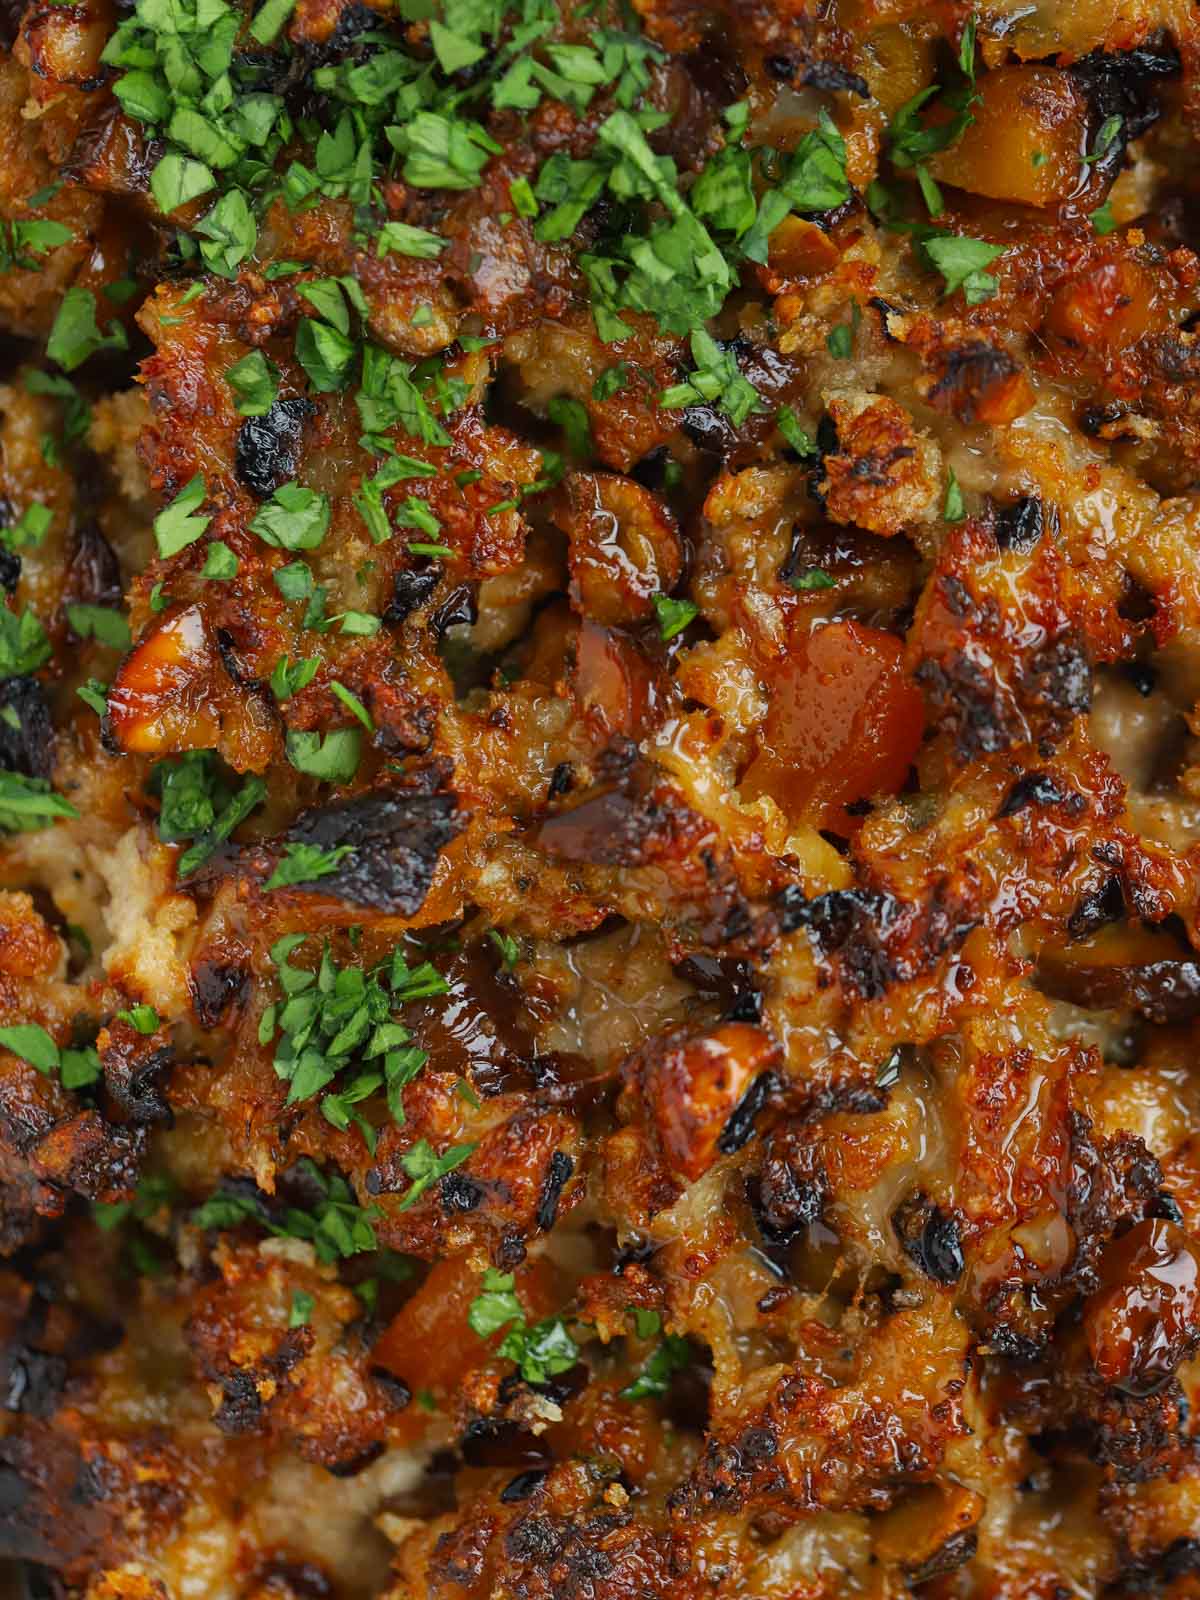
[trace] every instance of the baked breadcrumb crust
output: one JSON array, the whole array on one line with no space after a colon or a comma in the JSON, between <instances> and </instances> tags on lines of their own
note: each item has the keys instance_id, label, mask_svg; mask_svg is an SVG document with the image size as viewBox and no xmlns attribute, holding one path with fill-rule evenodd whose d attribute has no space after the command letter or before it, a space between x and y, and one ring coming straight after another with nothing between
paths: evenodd
<instances>
[{"instance_id":1,"label":"baked breadcrumb crust","mask_svg":"<svg viewBox=\"0 0 1200 1600\"><path fill-rule=\"evenodd\" d=\"M1200 344L1200 22L1182 0L970 4L492 0L141 0L2 7L0 221L0 624L0 1558L30 1600L833 1600L1200 1596L1200 957Z\"/></svg>"}]
</instances>

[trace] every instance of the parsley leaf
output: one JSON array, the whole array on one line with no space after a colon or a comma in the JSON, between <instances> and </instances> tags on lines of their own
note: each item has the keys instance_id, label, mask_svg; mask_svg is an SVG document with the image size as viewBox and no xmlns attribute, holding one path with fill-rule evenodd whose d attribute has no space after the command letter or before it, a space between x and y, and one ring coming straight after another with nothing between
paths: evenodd
<instances>
[{"instance_id":1,"label":"parsley leaf","mask_svg":"<svg viewBox=\"0 0 1200 1600\"><path fill-rule=\"evenodd\" d=\"M200 538L211 522L211 517L195 514L207 496L207 488L203 476L197 473L162 511L154 518L154 529L159 555L165 559L173 556Z\"/></svg>"},{"instance_id":2,"label":"parsley leaf","mask_svg":"<svg viewBox=\"0 0 1200 1600\"><path fill-rule=\"evenodd\" d=\"M298 771L323 781L334 783L346 783L352 780L357 770L361 753L362 734L358 729L334 729L323 737L315 731L288 730L285 742L287 759Z\"/></svg>"},{"instance_id":3,"label":"parsley leaf","mask_svg":"<svg viewBox=\"0 0 1200 1600\"><path fill-rule=\"evenodd\" d=\"M267 545L292 551L314 549L320 545L329 527L331 512L330 500L326 495L292 482L276 489L268 502L261 507L248 525Z\"/></svg>"},{"instance_id":4,"label":"parsley leaf","mask_svg":"<svg viewBox=\"0 0 1200 1600\"><path fill-rule=\"evenodd\" d=\"M401 1165L412 1182L396 1209L403 1211L411 1208L432 1184L465 1162L475 1152L476 1144L453 1145L439 1157L426 1139L419 1139L401 1159Z\"/></svg>"},{"instance_id":5,"label":"parsley leaf","mask_svg":"<svg viewBox=\"0 0 1200 1600\"><path fill-rule=\"evenodd\" d=\"M674 598L661 594L653 596L653 604L659 622L660 638L666 642L678 635L688 626L698 613L699 607L690 600Z\"/></svg>"},{"instance_id":6,"label":"parsley leaf","mask_svg":"<svg viewBox=\"0 0 1200 1600\"><path fill-rule=\"evenodd\" d=\"M1004 253L1004 247L962 236L941 234L922 239L919 248L933 266L943 276L947 296L961 288L968 305L977 305L996 293L996 280L984 270Z\"/></svg>"},{"instance_id":7,"label":"parsley leaf","mask_svg":"<svg viewBox=\"0 0 1200 1600\"><path fill-rule=\"evenodd\" d=\"M224 378L236 397L235 406L239 415L255 417L266 415L277 397L279 382L279 371L259 350L253 350L226 370Z\"/></svg>"},{"instance_id":8,"label":"parsley leaf","mask_svg":"<svg viewBox=\"0 0 1200 1600\"><path fill-rule=\"evenodd\" d=\"M50 642L40 622L29 608L18 615L0 604L0 679L31 674L48 661L52 653Z\"/></svg>"},{"instance_id":9,"label":"parsley leaf","mask_svg":"<svg viewBox=\"0 0 1200 1600\"><path fill-rule=\"evenodd\" d=\"M284 846L284 855L264 885L266 891L315 881L335 873L341 861L352 852L352 846L345 845L326 850L304 843L291 843Z\"/></svg>"},{"instance_id":10,"label":"parsley leaf","mask_svg":"<svg viewBox=\"0 0 1200 1600\"><path fill-rule=\"evenodd\" d=\"M124 328L115 321L110 323L107 333L101 333L96 321L96 297L92 290L76 285L67 290L60 305L46 345L47 355L67 372L72 371L97 352L104 349L127 349L128 341Z\"/></svg>"},{"instance_id":11,"label":"parsley leaf","mask_svg":"<svg viewBox=\"0 0 1200 1600\"><path fill-rule=\"evenodd\" d=\"M669 1391L672 1374L685 1368L690 1362L690 1348L686 1339L668 1334L647 1361L638 1377L619 1392L622 1399L632 1400L661 1396Z\"/></svg>"},{"instance_id":12,"label":"parsley leaf","mask_svg":"<svg viewBox=\"0 0 1200 1600\"><path fill-rule=\"evenodd\" d=\"M677 409L696 404L716 403L737 428L754 412L765 412L767 408L757 390L742 374L731 349L722 350L708 333L700 328L691 333L690 346L696 369L685 381L660 392L657 403L664 409Z\"/></svg>"},{"instance_id":13,"label":"parsley leaf","mask_svg":"<svg viewBox=\"0 0 1200 1600\"><path fill-rule=\"evenodd\" d=\"M7 833L38 831L60 818L78 818L79 812L67 800L52 791L49 783L44 780L17 773L0 772L0 830Z\"/></svg>"}]
</instances>

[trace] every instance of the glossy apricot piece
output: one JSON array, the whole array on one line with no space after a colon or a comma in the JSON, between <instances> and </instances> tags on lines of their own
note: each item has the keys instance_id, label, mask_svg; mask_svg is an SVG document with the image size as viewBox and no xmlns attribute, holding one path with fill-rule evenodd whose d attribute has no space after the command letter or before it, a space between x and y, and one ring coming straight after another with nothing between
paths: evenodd
<instances>
[{"instance_id":1,"label":"glossy apricot piece","mask_svg":"<svg viewBox=\"0 0 1200 1600\"><path fill-rule=\"evenodd\" d=\"M1064 198L1078 182L1086 115L1085 102L1067 73L1042 64L1001 68L981 75L977 84L978 99L972 109L975 120L952 147L932 158L927 165L939 181L990 198L1046 207Z\"/></svg>"},{"instance_id":2,"label":"glossy apricot piece","mask_svg":"<svg viewBox=\"0 0 1200 1600\"><path fill-rule=\"evenodd\" d=\"M1044 325L1046 330L1088 351L1104 347L1121 350L1167 322L1166 308L1161 305L1153 276L1133 260L1121 259L1103 263L1091 271L1061 286L1052 301Z\"/></svg>"},{"instance_id":3,"label":"glossy apricot piece","mask_svg":"<svg viewBox=\"0 0 1200 1600\"><path fill-rule=\"evenodd\" d=\"M172 749L201 748L212 746L221 728L215 708L205 696L213 668L213 656L201 608L194 606L168 615L124 659L108 698L109 722L114 736L123 749L132 753L155 753Z\"/></svg>"},{"instance_id":4,"label":"glossy apricot piece","mask_svg":"<svg viewBox=\"0 0 1200 1600\"><path fill-rule=\"evenodd\" d=\"M726 1022L701 1037L679 1041L651 1055L643 1069L642 1085L664 1151L672 1167L689 1182L695 1182L717 1159L721 1137L736 1107L756 1078L776 1058L776 1046L764 1030L752 1024Z\"/></svg>"},{"instance_id":5,"label":"glossy apricot piece","mask_svg":"<svg viewBox=\"0 0 1200 1600\"><path fill-rule=\"evenodd\" d=\"M373 1362L402 1379L414 1394L426 1390L439 1401L451 1393L468 1371L486 1364L502 1335L484 1341L468 1324L471 1303L481 1291L482 1270L461 1256L435 1263L424 1282L390 1322L372 1351ZM544 1263L524 1263L514 1274L516 1291L531 1323L555 1309L556 1293L552 1267ZM416 1434L424 1413L416 1406L408 1414Z\"/></svg>"},{"instance_id":6,"label":"glossy apricot piece","mask_svg":"<svg viewBox=\"0 0 1200 1600\"><path fill-rule=\"evenodd\" d=\"M570 680L573 693L583 715L600 726L604 733L639 737L653 722L658 700L651 664L627 635L585 620L580 627L577 640L575 666Z\"/></svg>"},{"instance_id":7,"label":"glossy apricot piece","mask_svg":"<svg viewBox=\"0 0 1200 1600\"><path fill-rule=\"evenodd\" d=\"M1200 1249L1177 1224L1160 1218L1141 1222L1107 1248L1101 1262L1102 1287L1084 1303L1083 1327L1095 1370L1105 1382L1135 1394L1149 1393L1169 1379L1200 1338Z\"/></svg>"},{"instance_id":8,"label":"glossy apricot piece","mask_svg":"<svg viewBox=\"0 0 1200 1600\"><path fill-rule=\"evenodd\" d=\"M741 792L749 798L766 793L794 820L849 832L855 825L844 809L849 803L874 794L894 792L905 779L922 737L924 718L921 693L902 668L903 645L894 635L847 619L819 627L797 641L782 664L769 675L769 709L760 734L760 750L744 776Z\"/></svg>"}]
</instances>

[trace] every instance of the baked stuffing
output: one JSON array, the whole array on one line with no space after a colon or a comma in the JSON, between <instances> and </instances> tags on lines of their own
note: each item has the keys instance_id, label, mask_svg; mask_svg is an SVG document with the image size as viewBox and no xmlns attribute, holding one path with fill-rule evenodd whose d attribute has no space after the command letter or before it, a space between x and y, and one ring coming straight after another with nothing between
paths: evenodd
<instances>
[{"instance_id":1,"label":"baked stuffing","mask_svg":"<svg viewBox=\"0 0 1200 1600\"><path fill-rule=\"evenodd\" d=\"M1200 19L1182 0L941 1L647 0L34 0L1 8L0 828L0 1555L27 1600L900 1600L1200 1597L1200 342Z\"/></svg>"}]
</instances>

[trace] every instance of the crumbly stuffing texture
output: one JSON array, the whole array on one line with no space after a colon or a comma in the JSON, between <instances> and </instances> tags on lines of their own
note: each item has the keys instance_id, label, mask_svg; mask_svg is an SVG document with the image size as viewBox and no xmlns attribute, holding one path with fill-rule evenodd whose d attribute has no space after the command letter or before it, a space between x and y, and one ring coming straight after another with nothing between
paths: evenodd
<instances>
[{"instance_id":1,"label":"crumbly stuffing texture","mask_svg":"<svg viewBox=\"0 0 1200 1600\"><path fill-rule=\"evenodd\" d=\"M527 0L32 0L0 11L0 1563L27 1600L1042 1600L1200 1595L1200 21L1182 0L1056 3Z\"/></svg>"}]
</instances>

